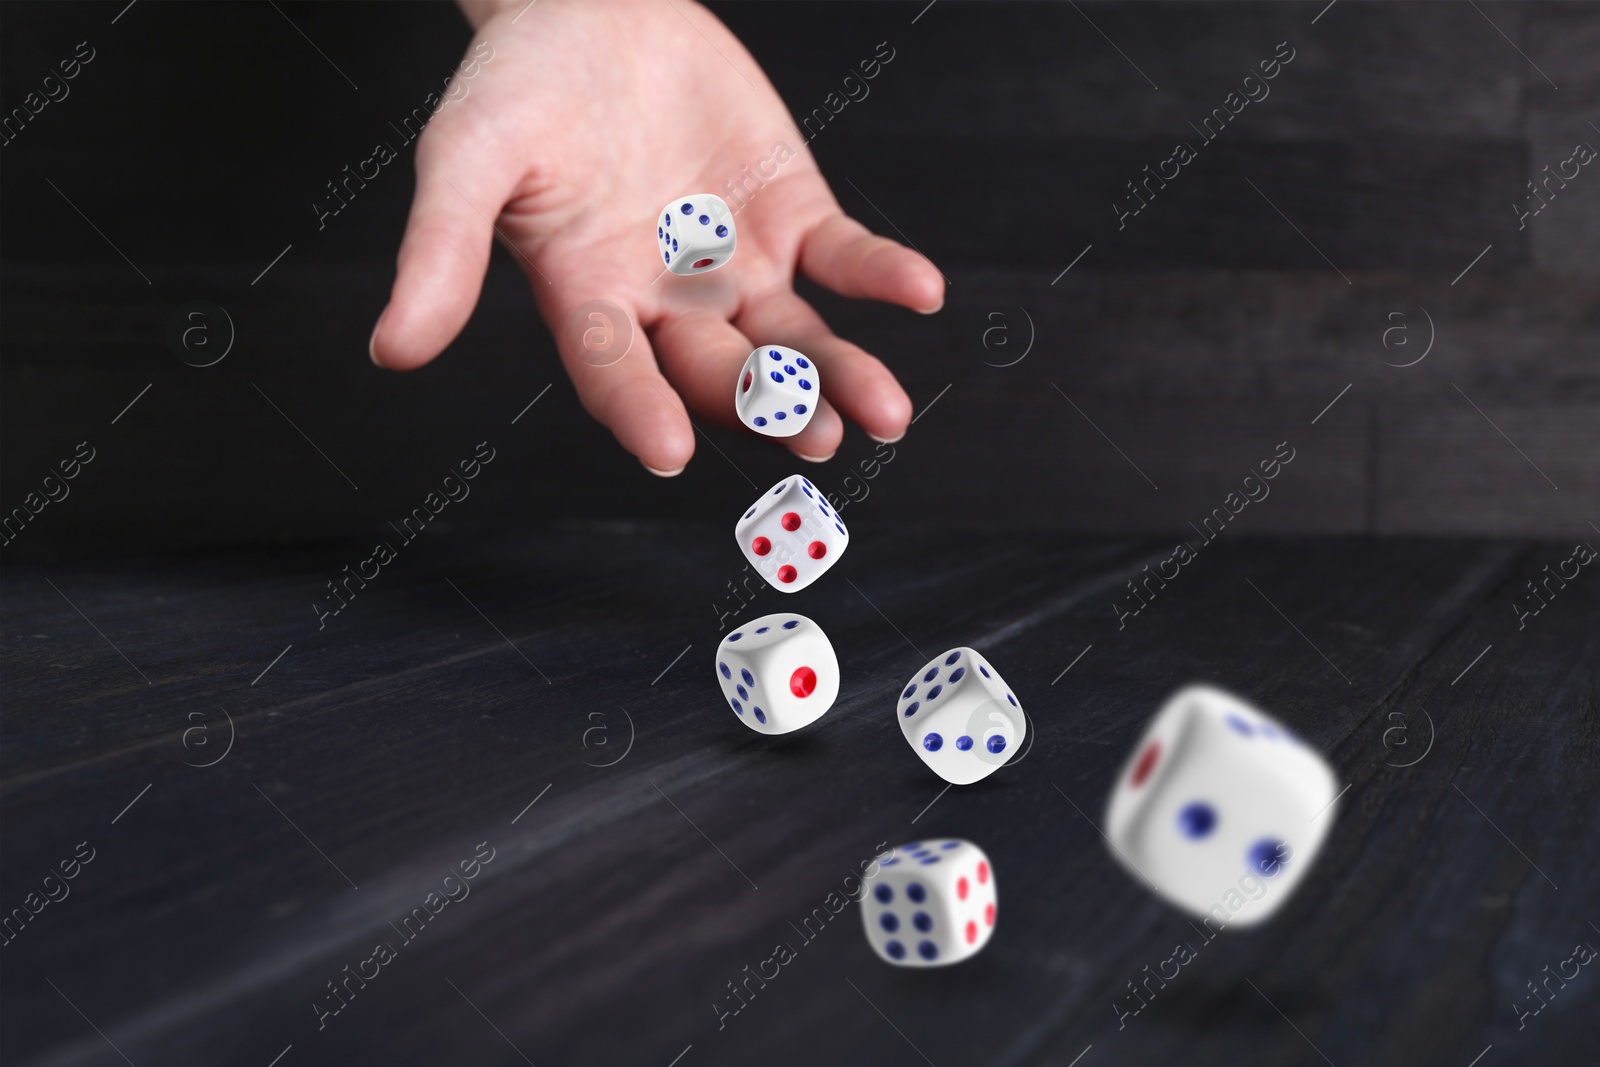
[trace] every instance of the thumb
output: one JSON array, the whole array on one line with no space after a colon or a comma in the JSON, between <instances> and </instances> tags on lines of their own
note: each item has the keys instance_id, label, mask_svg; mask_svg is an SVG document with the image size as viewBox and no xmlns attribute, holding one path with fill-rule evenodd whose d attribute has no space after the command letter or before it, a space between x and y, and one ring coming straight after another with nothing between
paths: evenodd
<instances>
[{"instance_id":1,"label":"thumb","mask_svg":"<svg viewBox=\"0 0 1600 1067\"><path fill-rule=\"evenodd\" d=\"M472 136L471 121L463 114L458 121L429 125L417 145L417 187L398 256L397 271L389 302L379 317L369 344L369 354L376 365L393 370L411 370L430 362L459 334L471 315L480 294L494 238L494 223L514 184L508 162L489 149L487 139Z\"/></svg>"}]
</instances>

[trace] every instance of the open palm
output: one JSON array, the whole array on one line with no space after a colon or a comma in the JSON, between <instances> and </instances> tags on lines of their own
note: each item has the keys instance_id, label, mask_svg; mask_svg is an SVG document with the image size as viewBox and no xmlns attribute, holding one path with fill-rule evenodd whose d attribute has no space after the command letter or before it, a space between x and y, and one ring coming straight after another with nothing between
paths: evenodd
<instances>
[{"instance_id":1,"label":"open palm","mask_svg":"<svg viewBox=\"0 0 1600 1067\"><path fill-rule=\"evenodd\" d=\"M922 255L870 232L842 213L776 92L738 40L709 12L688 0L543 0L463 5L478 29L474 45L482 61L463 98L439 111L418 142L416 191L390 301L372 335L373 362L391 369L412 369L430 361L459 334L476 303L495 235L517 254L583 404L651 471L669 476L682 470L695 450L690 414L716 424L736 424L732 400L738 369L754 346L774 344L797 348L818 364L824 397L805 430L783 442L801 457L819 461L835 453L848 416L881 441L898 439L911 417L910 400L882 362L834 334L792 287L796 271L844 296L876 299L931 313L943 304L943 278ZM703 275L682 277L665 272L657 254L653 218L670 199L705 191L724 196L736 212L737 250L726 266ZM636 324L626 357L595 359L570 323L578 306L595 299L613 302Z\"/></svg>"}]
</instances>

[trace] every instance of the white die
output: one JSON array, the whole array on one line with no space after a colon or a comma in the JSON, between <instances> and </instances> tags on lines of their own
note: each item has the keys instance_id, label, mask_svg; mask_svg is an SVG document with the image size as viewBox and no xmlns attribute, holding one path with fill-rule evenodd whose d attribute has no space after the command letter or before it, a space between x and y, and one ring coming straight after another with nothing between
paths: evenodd
<instances>
[{"instance_id":1,"label":"white die","mask_svg":"<svg viewBox=\"0 0 1600 1067\"><path fill-rule=\"evenodd\" d=\"M962 646L937 656L912 677L898 698L896 716L907 742L929 768L950 783L966 785L982 780L1010 759L1021 747L1027 732L1027 719L1008 685L976 650Z\"/></svg>"},{"instance_id":2,"label":"white die","mask_svg":"<svg viewBox=\"0 0 1600 1067\"><path fill-rule=\"evenodd\" d=\"M759 433L773 437L788 437L798 434L809 422L820 399L820 383L816 367L800 352L783 346L762 346L752 352L740 372L735 391L735 409L742 423Z\"/></svg>"},{"instance_id":3,"label":"white die","mask_svg":"<svg viewBox=\"0 0 1600 1067\"><path fill-rule=\"evenodd\" d=\"M1173 695L1150 724L1117 780L1108 806L1106 834L1118 859L1143 882L1147 880L1172 903L1196 915L1214 917L1220 926L1261 923L1284 903L1309 868L1336 815L1337 780L1326 762L1288 729L1231 694L1206 686L1189 686Z\"/></svg>"},{"instance_id":4,"label":"white die","mask_svg":"<svg viewBox=\"0 0 1600 1067\"><path fill-rule=\"evenodd\" d=\"M726 636L718 647L716 658L717 679L731 707L745 725L763 734L784 734L802 728L824 715L837 697L840 681L839 664L828 637L814 621L794 613L778 613L760 617Z\"/></svg>"},{"instance_id":5,"label":"white die","mask_svg":"<svg viewBox=\"0 0 1600 1067\"><path fill-rule=\"evenodd\" d=\"M994 872L984 851L971 842L958 839L939 839L901 845L877 858L878 873L866 879L860 903L867 940L875 952L886 961L903 967L935 967L959 962L976 954L987 944L994 930L997 903Z\"/></svg>"},{"instance_id":6,"label":"white die","mask_svg":"<svg viewBox=\"0 0 1600 1067\"><path fill-rule=\"evenodd\" d=\"M804 477L792 475L764 494L736 524L736 539L747 560L774 588L787 593L806 588L838 560L850 543L847 528L815 487Z\"/></svg>"},{"instance_id":7,"label":"white die","mask_svg":"<svg viewBox=\"0 0 1600 1067\"><path fill-rule=\"evenodd\" d=\"M657 218L658 252L668 270L677 275L701 274L724 265L735 251L736 237L733 215L726 202L713 194L702 193L684 196L667 204Z\"/></svg>"}]
</instances>

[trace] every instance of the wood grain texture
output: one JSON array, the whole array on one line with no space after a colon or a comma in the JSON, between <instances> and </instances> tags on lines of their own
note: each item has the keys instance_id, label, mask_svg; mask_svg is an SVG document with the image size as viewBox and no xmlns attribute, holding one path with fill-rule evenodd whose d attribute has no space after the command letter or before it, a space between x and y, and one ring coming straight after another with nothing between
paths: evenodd
<instances>
[{"instance_id":1,"label":"wood grain texture","mask_svg":"<svg viewBox=\"0 0 1600 1067\"><path fill-rule=\"evenodd\" d=\"M1527 180L1588 127L1596 100L1593 5L1335 4L1254 5L966 4L943 0L919 19L896 4L760 4L718 8L767 69L797 118L811 113L885 40L895 56L810 142L843 206L880 232L904 235L937 260L951 281L946 310L930 318L805 291L839 331L885 359L919 407L943 397L901 452L897 520L1172 535L1212 507L1261 446L1315 431L1316 485L1282 492L1256 516L1262 531L1579 536L1600 513L1600 388L1591 353L1600 349L1599 190L1577 180L1522 230L1512 209ZM476 441L519 442L473 500L441 521L697 519L727 512L791 466L769 443L713 428L688 472L669 486L645 475L577 405L512 257L497 250L477 314L442 359L415 375L379 374L361 356L387 291L412 184L402 159L322 230L307 206L333 172L439 83L467 36L457 14L446 5L310 6L290 14L363 88L329 98L336 76L272 10L153 8L122 20L69 99L44 111L4 152L0 294L0 498L13 509L79 440L101 449L94 468L3 551L14 559L378 536ZM1110 203L1284 39L1297 55L1198 159L1120 230ZM4 10L5 98L29 92L28 70L83 37L75 7L17 4ZM184 367L164 337L173 310L201 296L227 308L237 327L236 349L214 369ZM1461 393L1531 432L1562 493L1554 507L1524 493L1509 445L1473 430ZM873 446L853 432L833 465L816 472L837 493ZM1151 476L1157 495L1078 414L1052 400L1058 386ZM138 263L145 281L45 181L49 177ZM552 382L551 392L513 429L509 420ZM1309 421L1348 385L1352 388L1314 428ZM148 384L150 391L114 428L109 423Z\"/></svg>"},{"instance_id":2,"label":"wood grain texture","mask_svg":"<svg viewBox=\"0 0 1600 1067\"><path fill-rule=\"evenodd\" d=\"M1600 535L1600 180L1588 171L1524 229L1511 206L1599 115L1594 4L910 3L715 4L802 120L886 41L896 56L810 143L845 211L933 256L950 280L946 309L931 318L802 289L839 331L885 359L913 397L919 421L890 449L850 432L836 459L805 473L846 505L855 546L831 576L791 599L764 589L734 620L793 607L827 629L845 672L838 705L812 728L776 741L745 732L720 702L709 671L742 564L724 522L796 465L767 441L710 428L687 472L668 483L645 474L578 405L512 256L496 250L477 313L443 359L413 375L380 374L363 358L413 190L406 154L322 229L310 201L446 78L471 35L451 4L256 4L91 6L15 3L0 7L0 99L13 106L86 36L98 58L0 154L0 506L12 508L85 439L98 457L0 553L0 811L3 815L0 1059L30 1065L417 1063L1112 1065L1589 1065L1600 1038L1599 979L1587 969L1519 1027L1530 983L1600 935L1600 582L1587 570L1519 628L1528 583ZM1125 1026L1113 1006L1195 930L1115 865L1097 828L1110 786L1146 719L1173 688L1199 679L1235 689L1306 736L1348 785L1327 845L1290 905L1263 929L1224 932ZM969 964L905 974L872 957L849 906L810 937L798 929L876 849L929 835L972 837L994 858L1002 907L995 940ZM986 783L947 792L904 747L890 708L909 671L955 644L974 644L1002 668L1032 718L1034 745ZM1297 57L1200 157L1122 228L1110 206L1283 40ZM329 589L484 440L497 458L425 532L321 626ZM174 309L194 298L224 305L238 329L234 351L214 368L185 367L164 336ZM398 928L482 842L495 858L413 941ZM1296 457L1213 541L1196 530L1285 441ZM1123 626L1126 585L1183 539L1199 557ZM783 940L797 957L721 1027L715 1005ZM96 850L62 898L19 926L14 912L81 843ZM314 1005L383 941L397 956L320 1027Z\"/></svg>"},{"instance_id":3,"label":"wood grain texture","mask_svg":"<svg viewBox=\"0 0 1600 1067\"><path fill-rule=\"evenodd\" d=\"M293 1043L292 1061L521 1062L475 1007L533 1062L661 1062L727 1063L920 1062L895 1027L935 1064L1060 1064L1093 1043L1092 1063L1308 1063L1319 1050L1334 1063L1467 1062L1492 1041L1500 1062L1581 1063L1597 1036L1594 983L1577 980L1520 1032L1510 1006L1539 972L1588 937L1597 876L1596 707L1600 587L1577 580L1519 633L1510 605L1524 581L1568 553L1549 543L1221 537L1120 631L1111 603L1163 543L938 533L862 538L829 578L792 599L761 593L741 617L793 607L826 626L845 672L838 705L812 729L775 741L742 730L716 696L707 658L721 635L711 606L739 562L721 527L633 527L421 541L320 633L304 602L363 545L265 557L15 570L8 584L3 796L9 830L2 899L13 903L84 839L98 856L6 949L7 1058L27 1064L101 1063L111 1051L45 981L48 977L136 1063L211 1058L264 1063ZM1111 1004L1193 929L1115 867L1096 828L1111 781L1148 714L1177 685L1200 679L1235 688L1305 735L1350 786L1317 867L1279 918L1256 932L1223 934L1121 1031ZM848 908L802 944L795 927L877 846L930 835L971 836L994 858L1003 910L994 941L973 962L941 972L901 973L876 961ZM961 642L981 648L1004 672L1029 712L1037 740L1021 760L981 785L948 792L906 751L892 720L893 695L924 656ZM405 945L393 927L484 840L496 853L469 892ZM398 956L319 1032L312 1002L385 939ZM720 1030L711 1003L787 938L798 957ZM222 763L181 738L198 721L224 737L219 707L231 713L238 740ZM671 543L678 565L640 568L640 557ZM98 636L44 578L93 618Z\"/></svg>"}]
</instances>

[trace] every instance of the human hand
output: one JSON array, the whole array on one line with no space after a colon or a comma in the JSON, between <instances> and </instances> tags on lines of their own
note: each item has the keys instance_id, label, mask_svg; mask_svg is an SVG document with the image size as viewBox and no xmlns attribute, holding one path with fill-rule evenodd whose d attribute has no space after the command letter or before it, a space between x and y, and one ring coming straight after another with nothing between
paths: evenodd
<instances>
[{"instance_id":1,"label":"human hand","mask_svg":"<svg viewBox=\"0 0 1600 1067\"><path fill-rule=\"evenodd\" d=\"M654 474L678 474L695 451L690 412L709 423L737 426L732 393L739 366L757 345L778 344L801 350L819 366L824 397L804 431L782 441L797 455L819 462L836 452L847 416L878 440L896 440L905 433L913 409L905 392L882 362L834 333L792 287L796 271L843 296L879 300L930 313L943 306L943 276L927 259L844 216L775 91L742 45L712 14L690 0L629 3L594 0L464 0L466 15L493 50L464 97L438 111L417 142L417 186L389 303L374 329L370 349L375 364L399 371L429 363L459 334L476 304L496 232L518 257L585 408ZM706 275L681 277L661 269L651 219L672 197L699 192L722 194L736 210L737 250L727 265ZM626 357L603 367L585 361L578 332L564 326L579 304L602 298L621 306L637 325ZM723 188L773 156L779 144L788 160L739 207Z\"/></svg>"}]
</instances>

